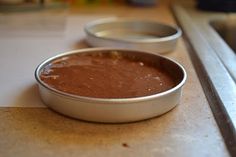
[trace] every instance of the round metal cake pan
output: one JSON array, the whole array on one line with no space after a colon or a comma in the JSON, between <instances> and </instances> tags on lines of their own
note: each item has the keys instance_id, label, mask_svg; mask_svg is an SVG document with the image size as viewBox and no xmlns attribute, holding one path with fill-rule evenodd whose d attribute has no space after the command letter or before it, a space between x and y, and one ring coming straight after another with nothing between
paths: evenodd
<instances>
[{"instance_id":1,"label":"round metal cake pan","mask_svg":"<svg viewBox=\"0 0 236 157\"><path fill-rule=\"evenodd\" d=\"M173 108L179 103L181 96L182 87L186 80L186 73L184 68L178 63L170 59L160 56L156 54L147 53L142 51L138 51L122 49L106 48L93 48L91 49L86 49L73 51L64 53L50 58L43 62L36 68L35 73L35 77L37 81L39 86L39 90L42 101L49 107L54 110L67 116L83 120L96 122L113 123L132 122L146 119L161 115L165 113ZM42 70L45 66L49 64L53 61L61 57L66 56L73 54L80 53L86 53L107 52L110 51L117 51L126 55L131 55L137 57L139 57L145 61L149 61L165 69L171 76L176 81L176 86L166 91L157 94L139 97L129 98L116 98L112 99L104 98L96 98L80 96L69 94L55 89L51 87L45 83L40 79L40 74Z\"/></svg>"},{"instance_id":2,"label":"round metal cake pan","mask_svg":"<svg viewBox=\"0 0 236 157\"><path fill-rule=\"evenodd\" d=\"M132 19L106 18L108 19L102 19L93 21L87 24L84 29L86 33L86 40L89 45L95 47L103 47L124 48L133 49L137 50L148 51L156 53L163 53L172 51L176 48L177 39L181 36L182 32L178 27L176 27L153 21Z\"/></svg>"}]
</instances>

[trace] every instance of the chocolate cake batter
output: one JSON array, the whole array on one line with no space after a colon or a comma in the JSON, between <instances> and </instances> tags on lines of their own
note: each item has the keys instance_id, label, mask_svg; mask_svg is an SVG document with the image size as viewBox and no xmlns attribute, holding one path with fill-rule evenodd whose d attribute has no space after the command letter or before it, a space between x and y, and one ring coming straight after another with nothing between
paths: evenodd
<instances>
[{"instance_id":1,"label":"chocolate cake batter","mask_svg":"<svg viewBox=\"0 0 236 157\"><path fill-rule=\"evenodd\" d=\"M140 60L131 59L121 55L117 51L112 53L103 53L85 54L87 53L69 55L55 60L51 63L46 66L41 72L40 76L41 80L53 88L57 89L57 90L76 95L89 97L102 98L127 98L145 96L154 94L162 92L172 88L175 84L172 78L166 73L161 69L147 63L143 62Z\"/></svg>"}]
</instances>

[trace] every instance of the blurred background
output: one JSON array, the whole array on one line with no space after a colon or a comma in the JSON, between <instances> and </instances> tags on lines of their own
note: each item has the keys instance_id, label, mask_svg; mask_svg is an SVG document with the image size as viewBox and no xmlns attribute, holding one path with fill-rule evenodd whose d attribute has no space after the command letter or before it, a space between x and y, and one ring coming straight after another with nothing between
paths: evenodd
<instances>
[{"instance_id":1,"label":"blurred background","mask_svg":"<svg viewBox=\"0 0 236 157\"><path fill-rule=\"evenodd\" d=\"M107 6L128 5L149 7L157 5L160 0L0 0L0 12L25 11L30 11L46 9L67 8L74 8L85 7ZM163 1L167 1L172 3L176 2L187 3L195 3L197 8L204 10L216 11L227 12L232 12L236 11L236 0L186 0L188 1L180 0L161 0Z\"/></svg>"}]
</instances>

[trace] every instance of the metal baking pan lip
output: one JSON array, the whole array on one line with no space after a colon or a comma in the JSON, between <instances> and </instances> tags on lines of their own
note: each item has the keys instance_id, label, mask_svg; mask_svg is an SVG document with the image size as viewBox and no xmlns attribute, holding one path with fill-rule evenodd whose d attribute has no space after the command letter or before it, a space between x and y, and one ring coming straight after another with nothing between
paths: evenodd
<instances>
[{"instance_id":1,"label":"metal baking pan lip","mask_svg":"<svg viewBox=\"0 0 236 157\"><path fill-rule=\"evenodd\" d=\"M47 89L55 94L71 99L89 102L98 102L107 104L114 103L130 103L139 102L143 101L150 100L167 95L173 92L182 87L185 83L187 78L187 74L185 70L182 65L175 61L171 59L157 54L153 54L148 52L135 50L126 49L112 48L86 48L88 49L83 49L70 51L56 55L47 59L38 65L34 73L37 83L41 85ZM183 73L183 79L174 87L170 89L163 92L151 95L138 97L126 98L96 98L92 97L80 96L63 92L51 87L42 81L39 76L40 74L40 70L46 65L52 61L63 56L79 53L83 53L93 51L93 52L98 51L127 51L129 52L134 51L140 53L147 53L151 55L155 55L162 58L174 63L175 64L180 68Z\"/></svg>"},{"instance_id":2,"label":"metal baking pan lip","mask_svg":"<svg viewBox=\"0 0 236 157\"><path fill-rule=\"evenodd\" d=\"M84 30L86 33L86 34L95 38L100 39L112 41L117 42L131 43L133 44L137 43L139 44L165 42L178 39L182 34L182 32L180 28L179 27L166 24L155 21L141 19L127 18L117 18L113 17L115 18L106 18L93 21L90 22L85 25ZM154 39L147 39L143 40L135 39L118 39L106 37L102 37L98 36L94 33L90 31L91 26L92 27L95 27L99 24L111 23L113 22L134 22L147 23L145 24L150 23L163 26L168 27L176 31L176 33L172 35L167 36Z\"/></svg>"}]
</instances>

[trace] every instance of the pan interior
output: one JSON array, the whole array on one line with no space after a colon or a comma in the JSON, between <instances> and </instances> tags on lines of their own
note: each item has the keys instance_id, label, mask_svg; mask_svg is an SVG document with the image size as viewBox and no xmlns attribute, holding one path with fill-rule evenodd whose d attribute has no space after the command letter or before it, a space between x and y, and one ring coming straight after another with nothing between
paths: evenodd
<instances>
[{"instance_id":1,"label":"pan interior","mask_svg":"<svg viewBox=\"0 0 236 157\"><path fill-rule=\"evenodd\" d=\"M89 32L100 38L114 39L130 41L136 41L155 40L173 35L177 33L177 30L171 27L166 25L153 22L130 21L129 21L115 21L117 22L99 23L101 24L92 25L88 28Z\"/></svg>"},{"instance_id":2,"label":"pan interior","mask_svg":"<svg viewBox=\"0 0 236 157\"><path fill-rule=\"evenodd\" d=\"M123 40L123 39L130 40L143 40L156 39L161 38L161 36L152 32L138 31L129 30L123 29L115 29L113 30L107 30L101 31L96 33L96 36L106 38L114 39L118 39Z\"/></svg>"}]
</instances>

